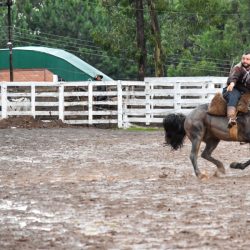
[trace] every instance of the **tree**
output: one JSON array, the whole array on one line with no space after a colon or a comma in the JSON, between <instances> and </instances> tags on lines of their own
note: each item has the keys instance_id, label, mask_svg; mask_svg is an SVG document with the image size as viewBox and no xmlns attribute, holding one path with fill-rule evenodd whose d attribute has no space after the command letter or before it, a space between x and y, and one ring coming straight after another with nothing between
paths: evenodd
<instances>
[{"instance_id":1,"label":"tree","mask_svg":"<svg viewBox=\"0 0 250 250\"><path fill-rule=\"evenodd\" d=\"M181 15L180 22L176 25L178 34L178 38L182 41L183 46L178 48L179 49L175 52L175 63L168 67L171 69L171 75L178 75L180 72L180 65L184 66L182 75L228 75L232 62L232 58L237 52L239 55L239 49L241 46L238 37L239 37L235 32L235 24L239 22L231 21L236 17L232 10L232 1L226 0L219 1L215 0L201 0L197 1L193 0L188 0L181 3L177 0L176 10ZM189 51L189 58L186 57L186 51Z\"/></svg>"},{"instance_id":2,"label":"tree","mask_svg":"<svg viewBox=\"0 0 250 250\"><path fill-rule=\"evenodd\" d=\"M145 74L146 62L147 55L145 38L144 31L144 11L143 0L137 0L135 1L135 5L136 25L137 42L138 52L138 80L139 80L143 81L144 79Z\"/></svg>"},{"instance_id":3,"label":"tree","mask_svg":"<svg viewBox=\"0 0 250 250\"><path fill-rule=\"evenodd\" d=\"M151 26L155 47L154 52L155 72L155 76L160 77L164 76L164 66L163 68L164 60L164 55L161 43L161 32L159 26L157 15L155 9L155 5L153 1L154 0L147 0L149 10L151 19Z\"/></svg>"},{"instance_id":4,"label":"tree","mask_svg":"<svg viewBox=\"0 0 250 250\"><path fill-rule=\"evenodd\" d=\"M17 0L12 8L14 46L32 45L54 47L64 49L78 56L87 62L98 68L115 79L138 79L142 80L145 75L150 76L154 75L163 76L164 72L167 76L217 75L227 75L232 64L238 61L243 51L250 49L249 35L250 15L250 0L244 0L128 0L69 0L65 1L57 0L52 1L46 0ZM0 46L6 48L7 38L7 10L0 7Z\"/></svg>"}]
</instances>

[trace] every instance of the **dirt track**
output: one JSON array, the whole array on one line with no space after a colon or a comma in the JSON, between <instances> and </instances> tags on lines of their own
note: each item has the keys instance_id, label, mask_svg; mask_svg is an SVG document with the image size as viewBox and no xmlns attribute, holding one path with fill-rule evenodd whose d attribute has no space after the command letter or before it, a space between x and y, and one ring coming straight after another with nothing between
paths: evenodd
<instances>
[{"instance_id":1,"label":"dirt track","mask_svg":"<svg viewBox=\"0 0 250 250\"><path fill-rule=\"evenodd\" d=\"M54 249L58 250L67 249L144 249L250 249L250 167L243 171L229 169L229 163L236 160L245 161L249 158L250 146L237 143L222 142L213 155L224 161L227 172L223 177L213 177L205 181L199 181L195 176L189 160L190 143L187 141L182 151L171 152L169 148L163 147L164 131L148 132L138 132L81 128L56 128L52 129L0 129L1 150L0 158L0 249ZM211 177L215 171L215 167L199 158L200 168Z\"/></svg>"}]
</instances>

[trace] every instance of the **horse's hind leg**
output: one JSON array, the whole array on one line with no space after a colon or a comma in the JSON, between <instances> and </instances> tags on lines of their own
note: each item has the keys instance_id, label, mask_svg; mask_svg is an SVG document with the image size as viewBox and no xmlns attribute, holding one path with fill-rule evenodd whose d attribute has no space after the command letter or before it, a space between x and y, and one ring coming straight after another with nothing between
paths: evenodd
<instances>
[{"instance_id":1,"label":"horse's hind leg","mask_svg":"<svg viewBox=\"0 0 250 250\"><path fill-rule=\"evenodd\" d=\"M220 161L212 157L211 155L214 150L217 146L219 144L220 140L214 138L210 138L205 141L206 145L204 150L201 155L201 157L211 162L217 166L217 169L219 172L224 174L225 173L225 169L223 163Z\"/></svg>"},{"instance_id":2,"label":"horse's hind leg","mask_svg":"<svg viewBox=\"0 0 250 250\"><path fill-rule=\"evenodd\" d=\"M234 162L230 164L230 167L235 169L239 169L243 170L250 165L250 160L248 160L248 161L244 163L240 163Z\"/></svg>"}]
</instances>

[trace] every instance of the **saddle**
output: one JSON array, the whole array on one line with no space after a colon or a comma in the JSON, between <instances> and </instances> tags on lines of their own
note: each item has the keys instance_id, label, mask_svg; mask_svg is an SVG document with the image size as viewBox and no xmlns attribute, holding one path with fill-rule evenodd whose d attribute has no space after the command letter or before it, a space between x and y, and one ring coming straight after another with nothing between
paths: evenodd
<instances>
[{"instance_id":1,"label":"saddle","mask_svg":"<svg viewBox=\"0 0 250 250\"><path fill-rule=\"evenodd\" d=\"M227 105L226 101L223 97L221 93L216 93L216 94L211 101L208 107L208 113L212 115L221 116L226 116L227 114ZM241 112L242 113L247 113L249 109L250 101L250 93L246 93L242 95L237 105L237 109L236 107L237 113Z\"/></svg>"},{"instance_id":2,"label":"saddle","mask_svg":"<svg viewBox=\"0 0 250 250\"><path fill-rule=\"evenodd\" d=\"M219 116L227 116L227 105L226 101L223 97L221 93L217 93L213 98L210 103L208 107L208 113L212 115ZM242 95L237 105L236 110L236 114L240 113L239 112L243 113L247 113L249 109L250 101L250 93L246 93ZM237 141L238 137L238 128L237 123L236 125L230 128L229 129L229 134L232 140L233 140Z\"/></svg>"}]
</instances>

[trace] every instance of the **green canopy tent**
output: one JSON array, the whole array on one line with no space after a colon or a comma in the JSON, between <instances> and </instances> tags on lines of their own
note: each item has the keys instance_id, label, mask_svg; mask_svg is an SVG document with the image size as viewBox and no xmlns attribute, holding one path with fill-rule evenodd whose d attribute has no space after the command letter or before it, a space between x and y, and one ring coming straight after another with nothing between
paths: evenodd
<instances>
[{"instance_id":1,"label":"green canopy tent","mask_svg":"<svg viewBox=\"0 0 250 250\"><path fill-rule=\"evenodd\" d=\"M13 48L13 69L40 69L42 68L47 69L65 81L85 81L92 80L98 74L103 75L103 81L109 81L113 80L102 72L90 65L74 55L70 53L60 49L51 48L43 47L30 46L26 47L19 47ZM0 49L0 70L9 69L9 49Z\"/></svg>"}]
</instances>

